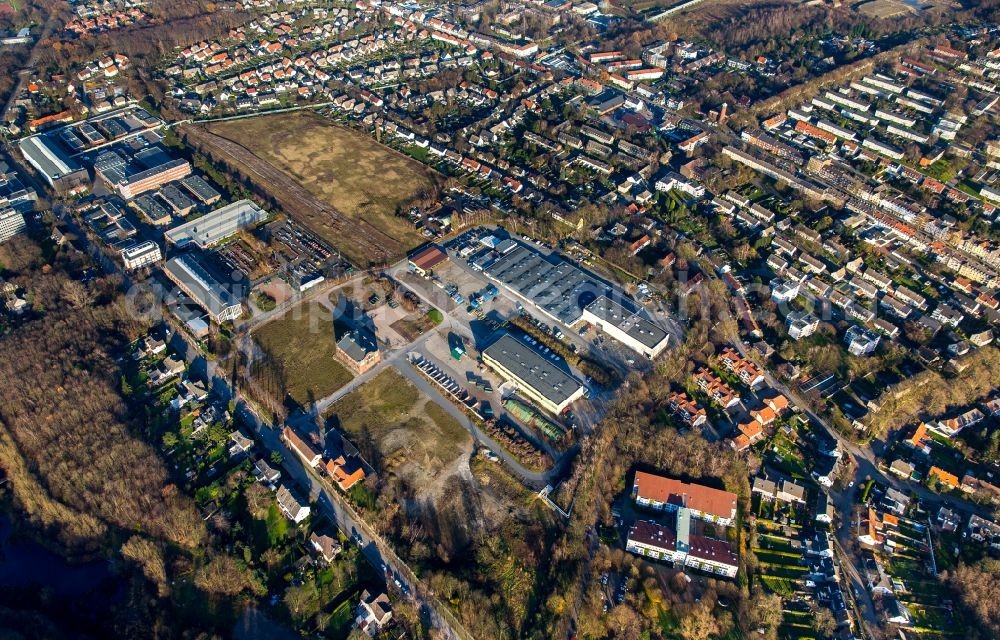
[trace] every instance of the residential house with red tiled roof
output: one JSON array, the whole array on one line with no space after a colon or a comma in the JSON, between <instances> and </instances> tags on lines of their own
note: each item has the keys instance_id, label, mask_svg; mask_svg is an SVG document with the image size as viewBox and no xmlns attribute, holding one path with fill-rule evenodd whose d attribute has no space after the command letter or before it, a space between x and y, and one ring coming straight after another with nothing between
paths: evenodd
<instances>
[{"instance_id":1,"label":"residential house with red tiled roof","mask_svg":"<svg viewBox=\"0 0 1000 640\"><path fill-rule=\"evenodd\" d=\"M776 415L781 416L790 406L788 399L784 395L778 394L777 396L764 400L765 403Z\"/></svg>"},{"instance_id":2,"label":"residential house with red tiled roof","mask_svg":"<svg viewBox=\"0 0 1000 640\"><path fill-rule=\"evenodd\" d=\"M927 434L928 428L926 423L921 422L916 429L913 435L905 441L907 444L916 450L924 452L925 454L929 453L929 438Z\"/></svg>"},{"instance_id":3,"label":"residential house with red tiled roof","mask_svg":"<svg viewBox=\"0 0 1000 640\"><path fill-rule=\"evenodd\" d=\"M731 387L708 369L703 367L693 375L693 377L698 387L720 406L725 409L731 408L740 402L740 398Z\"/></svg>"},{"instance_id":4,"label":"residential house with red tiled roof","mask_svg":"<svg viewBox=\"0 0 1000 640\"><path fill-rule=\"evenodd\" d=\"M693 428L705 423L707 419L707 414L704 408L700 406L696 403L683 391L678 392L674 391L668 397L668 405L672 413L678 417L689 427Z\"/></svg>"},{"instance_id":5,"label":"residential house with red tiled roof","mask_svg":"<svg viewBox=\"0 0 1000 640\"><path fill-rule=\"evenodd\" d=\"M951 489L956 489L960 487L960 483L959 479L956 475L946 471L936 466L932 466L928 473L928 477L934 479L941 484L946 486Z\"/></svg>"},{"instance_id":6,"label":"residential house with red tiled roof","mask_svg":"<svg viewBox=\"0 0 1000 640\"><path fill-rule=\"evenodd\" d=\"M720 355L720 361L724 368L738 377L742 383L754 389L765 382L765 378L763 373L755 364L731 347L726 347Z\"/></svg>"}]
</instances>

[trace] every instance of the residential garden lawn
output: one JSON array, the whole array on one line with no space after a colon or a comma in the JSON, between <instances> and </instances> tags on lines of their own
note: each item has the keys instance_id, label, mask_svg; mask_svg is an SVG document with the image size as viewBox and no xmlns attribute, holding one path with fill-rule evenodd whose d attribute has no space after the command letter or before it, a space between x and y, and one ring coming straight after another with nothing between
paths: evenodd
<instances>
[{"instance_id":1,"label":"residential garden lawn","mask_svg":"<svg viewBox=\"0 0 1000 640\"><path fill-rule=\"evenodd\" d=\"M815 633L813 629L813 614L809 612L794 611L784 610L782 613L783 619L779 629L779 637L801 639L814 637Z\"/></svg>"},{"instance_id":2,"label":"residential garden lawn","mask_svg":"<svg viewBox=\"0 0 1000 640\"><path fill-rule=\"evenodd\" d=\"M918 561L904 560L893 558L888 564L887 569L887 573L893 577L900 578L905 582L916 581L926 577L926 573L925 568L922 563Z\"/></svg>"},{"instance_id":3,"label":"residential garden lawn","mask_svg":"<svg viewBox=\"0 0 1000 640\"><path fill-rule=\"evenodd\" d=\"M356 599L345 599L331 614L325 630L327 635L332 638L347 637L354 623L354 601Z\"/></svg>"},{"instance_id":4,"label":"residential garden lawn","mask_svg":"<svg viewBox=\"0 0 1000 640\"><path fill-rule=\"evenodd\" d=\"M807 638L814 638L815 634L810 623L791 623L786 621L781 624L778 630L778 637L788 639L803 640Z\"/></svg>"},{"instance_id":5,"label":"residential garden lawn","mask_svg":"<svg viewBox=\"0 0 1000 640\"><path fill-rule=\"evenodd\" d=\"M755 184L751 183L747 183L737 189L737 192L755 202L757 202L765 197L765 193Z\"/></svg>"},{"instance_id":6,"label":"residential garden lawn","mask_svg":"<svg viewBox=\"0 0 1000 640\"><path fill-rule=\"evenodd\" d=\"M760 518L757 521L758 534L759 533L769 534L773 532L783 532L785 526L797 529L801 529L802 525L797 523L793 524L784 525L773 520Z\"/></svg>"},{"instance_id":7,"label":"residential garden lawn","mask_svg":"<svg viewBox=\"0 0 1000 640\"><path fill-rule=\"evenodd\" d=\"M797 557L801 555L799 552L795 551L789 539L782 536L778 536L767 534L758 534L758 542L762 549L791 553Z\"/></svg>"},{"instance_id":8,"label":"residential garden lawn","mask_svg":"<svg viewBox=\"0 0 1000 640\"><path fill-rule=\"evenodd\" d=\"M942 182L947 182L953 178L966 166L966 162L958 158L952 158L947 160L940 159L924 169L924 173Z\"/></svg>"},{"instance_id":9,"label":"residential garden lawn","mask_svg":"<svg viewBox=\"0 0 1000 640\"><path fill-rule=\"evenodd\" d=\"M765 574L756 576L756 579L769 590L781 596L792 596L798 588L798 580Z\"/></svg>"},{"instance_id":10,"label":"residential garden lawn","mask_svg":"<svg viewBox=\"0 0 1000 640\"><path fill-rule=\"evenodd\" d=\"M762 576L778 577L796 580L805 575L809 571L804 567L793 565L771 564L772 563L761 562L759 566L759 570Z\"/></svg>"},{"instance_id":11,"label":"residential garden lawn","mask_svg":"<svg viewBox=\"0 0 1000 640\"><path fill-rule=\"evenodd\" d=\"M790 624L809 624L812 618L812 614L810 612L802 611L783 610L783 618Z\"/></svg>"},{"instance_id":12,"label":"residential garden lawn","mask_svg":"<svg viewBox=\"0 0 1000 640\"><path fill-rule=\"evenodd\" d=\"M940 602L936 598L947 593L947 589L939 582L930 576L927 576L923 579L904 581L909 592L908 597L918 600L925 597L929 602L934 603Z\"/></svg>"},{"instance_id":13,"label":"residential garden lawn","mask_svg":"<svg viewBox=\"0 0 1000 640\"><path fill-rule=\"evenodd\" d=\"M772 464L780 470L784 471L796 479L809 479L809 474L805 467L803 459L796 446L782 433L778 431L770 443L768 451Z\"/></svg>"},{"instance_id":14,"label":"residential garden lawn","mask_svg":"<svg viewBox=\"0 0 1000 640\"><path fill-rule=\"evenodd\" d=\"M754 549L754 553L760 561L773 565L777 565L798 567L801 566L799 561L802 556L801 553L778 551L773 551L762 549Z\"/></svg>"},{"instance_id":15,"label":"residential garden lawn","mask_svg":"<svg viewBox=\"0 0 1000 640\"><path fill-rule=\"evenodd\" d=\"M951 621L946 608L912 602L906 598L902 598L902 602L907 605L913 617L914 625L918 627L929 628L939 628L943 627Z\"/></svg>"},{"instance_id":16,"label":"residential garden lawn","mask_svg":"<svg viewBox=\"0 0 1000 640\"><path fill-rule=\"evenodd\" d=\"M254 339L270 359L267 365L273 367L283 393L300 407L307 407L313 402L329 395L349 382L353 377L352 373L335 358L336 347L332 314L327 308L316 303L294 307L280 318L267 323L254 332Z\"/></svg>"},{"instance_id":17,"label":"residential garden lawn","mask_svg":"<svg viewBox=\"0 0 1000 640\"><path fill-rule=\"evenodd\" d=\"M369 460L377 469L381 468L390 473L414 475L414 486L423 487L471 447L471 436L458 422L440 406L422 393L396 370L390 368L334 404L330 409L326 417L364 451L368 442L382 460Z\"/></svg>"}]
</instances>

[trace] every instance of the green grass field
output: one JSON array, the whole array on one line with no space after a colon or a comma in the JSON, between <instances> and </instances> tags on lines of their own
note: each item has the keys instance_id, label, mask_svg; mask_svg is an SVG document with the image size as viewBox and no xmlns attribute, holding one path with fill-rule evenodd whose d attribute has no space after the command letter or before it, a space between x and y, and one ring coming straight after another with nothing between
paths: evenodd
<instances>
[{"instance_id":1,"label":"green grass field","mask_svg":"<svg viewBox=\"0 0 1000 640\"><path fill-rule=\"evenodd\" d=\"M330 637L347 637L351 630L354 620L354 599L352 598L341 603L332 613L327 624L326 630Z\"/></svg>"},{"instance_id":2,"label":"green grass field","mask_svg":"<svg viewBox=\"0 0 1000 640\"><path fill-rule=\"evenodd\" d=\"M337 360L332 315L331 311L316 303L306 306L295 307L280 318L264 325L255 331L254 338L258 345L273 359L282 390L289 398L302 407L331 394L352 380L352 373Z\"/></svg>"}]
</instances>

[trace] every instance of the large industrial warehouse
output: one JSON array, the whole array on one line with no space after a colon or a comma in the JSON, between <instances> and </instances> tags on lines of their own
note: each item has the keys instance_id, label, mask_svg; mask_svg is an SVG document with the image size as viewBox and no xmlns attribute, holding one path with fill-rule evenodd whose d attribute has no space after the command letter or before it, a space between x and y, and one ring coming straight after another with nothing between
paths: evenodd
<instances>
[{"instance_id":1,"label":"large industrial warehouse","mask_svg":"<svg viewBox=\"0 0 1000 640\"><path fill-rule=\"evenodd\" d=\"M61 194L70 192L78 188L87 186L89 179L88 173L81 165L61 151L44 133L20 140L18 147L28 162L45 180L54 190Z\"/></svg>"},{"instance_id":2,"label":"large industrial warehouse","mask_svg":"<svg viewBox=\"0 0 1000 640\"><path fill-rule=\"evenodd\" d=\"M584 387L580 382L529 347L509 334L505 334L482 352L483 361L507 380L516 384L519 390L540 406L557 415L573 402L583 396L585 391Z\"/></svg>"},{"instance_id":3,"label":"large industrial warehouse","mask_svg":"<svg viewBox=\"0 0 1000 640\"><path fill-rule=\"evenodd\" d=\"M618 290L574 264L554 255L544 256L531 248L512 242L511 247L485 268L484 273L552 319L570 327L582 321L592 324L629 348L651 359L660 354L669 344L669 334L655 324L643 312L632 310L613 300ZM619 299L624 300L624 295L618 292Z\"/></svg>"},{"instance_id":4,"label":"large industrial warehouse","mask_svg":"<svg viewBox=\"0 0 1000 640\"><path fill-rule=\"evenodd\" d=\"M629 309L605 296L601 296L584 308L582 318L621 343L651 359L658 355L669 345L669 334L638 313Z\"/></svg>"},{"instance_id":5,"label":"large industrial warehouse","mask_svg":"<svg viewBox=\"0 0 1000 640\"><path fill-rule=\"evenodd\" d=\"M581 319L584 306L605 293L608 287L578 267L560 258L550 261L538 253L522 245L517 245L484 270L488 277L496 280L552 318L566 325L572 325Z\"/></svg>"},{"instance_id":6,"label":"large industrial warehouse","mask_svg":"<svg viewBox=\"0 0 1000 640\"><path fill-rule=\"evenodd\" d=\"M215 321L220 323L238 318L242 312L242 306L240 300L236 298L207 272L192 256L184 255L169 259L164 266L164 272L179 288L210 314Z\"/></svg>"},{"instance_id":7,"label":"large industrial warehouse","mask_svg":"<svg viewBox=\"0 0 1000 640\"><path fill-rule=\"evenodd\" d=\"M241 200L220 208L201 217L178 226L166 232L165 237L169 242L178 247L183 247L193 243L201 248L211 247L234 235L240 230L265 221L269 214L250 200Z\"/></svg>"}]
</instances>

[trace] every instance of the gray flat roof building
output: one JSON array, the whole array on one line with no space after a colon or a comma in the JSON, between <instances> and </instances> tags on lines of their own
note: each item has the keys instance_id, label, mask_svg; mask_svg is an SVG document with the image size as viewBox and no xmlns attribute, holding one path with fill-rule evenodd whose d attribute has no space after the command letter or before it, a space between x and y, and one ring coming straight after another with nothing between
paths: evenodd
<instances>
[{"instance_id":1,"label":"gray flat roof building","mask_svg":"<svg viewBox=\"0 0 1000 640\"><path fill-rule=\"evenodd\" d=\"M171 243L179 247L193 243L203 248L212 246L232 236L242 229L264 221L269 214L250 200L241 200L216 210L201 217L178 226L166 232L165 237Z\"/></svg>"},{"instance_id":2,"label":"gray flat roof building","mask_svg":"<svg viewBox=\"0 0 1000 640\"><path fill-rule=\"evenodd\" d=\"M159 192L159 196L179 215L185 215L196 207L196 203L174 184L167 184L162 187Z\"/></svg>"},{"instance_id":3,"label":"gray flat roof building","mask_svg":"<svg viewBox=\"0 0 1000 640\"><path fill-rule=\"evenodd\" d=\"M524 343L509 334L505 334L482 352L484 362L496 370L504 377L516 383L521 391L552 413L558 414L572 402L583 395L584 387L579 381L558 367Z\"/></svg>"},{"instance_id":4,"label":"gray flat roof building","mask_svg":"<svg viewBox=\"0 0 1000 640\"><path fill-rule=\"evenodd\" d=\"M197 175L190 175L183 179L181 182L185 188L189 191L200 201L205 204L212 204L221 198L221 194L207 183L204 179Z\"/></svg>"},{"instance_id":5,"label":"gray flat roof building","mask_svg":"<svg viewBox=\"0 0 1000 640\"><path fill-rule=\"evenodd\" d=\"M61 151L44 133L20 140L18 147L25 158L55 190L62 192L86 184L89 177L86 171L81 165Z\"/></svg>"},{"instance_id":6,"label":"gray flat roof building","mask_svg":"<svg viewBox=\"0 0 1000 640\"><path fill-rule=\"evenodd\" d=\"M631 310L605 296L600 296L584 309L583 318L593 324L630 348L652 358L659 354L667 345L669 336L665 331L637 312Z\"/></svg>"},{"instance_id":7,"label":"gray flat roof building","mask_svg":"<svg viewBox=\"0 0 1000 640\"><path fill-rule=\"evenodd\" d=\"M130 202L130 205L142 214L151 224L158 225L168 225L172 219L171 213L163 204L150 194L142 194Z\"/></svg>"},{"instance_id":8,"label":"gray flat roof building","mask_svg":"<svg viewBox=\"0 0 1000 640\"><path fill-rule=\"evenodd\" d=\"M561 258L552 256L548 259L535 251L519 244L485 269L486 276L496 280L556 320L570 326L581 318L584 307L598 297L606 293L608 286L574 265Z\"/></svg>"},{"instance_id":9,"label":"gray flat roof building","mask_svg":"<svg viewBox=\"0 0 1000 640\"><path fill-rule=\"evenodd\" d=\"M163 272L183 291L218 322L239 318L242 312L241 302L236 298L216 280L191 255L182 255L166 261Z\"/></svg>"}]
</instances>

